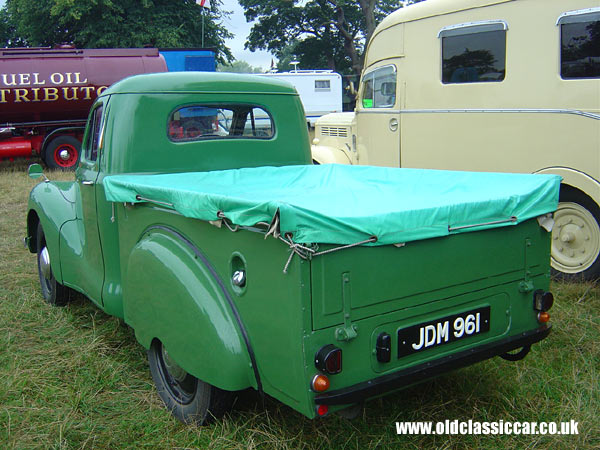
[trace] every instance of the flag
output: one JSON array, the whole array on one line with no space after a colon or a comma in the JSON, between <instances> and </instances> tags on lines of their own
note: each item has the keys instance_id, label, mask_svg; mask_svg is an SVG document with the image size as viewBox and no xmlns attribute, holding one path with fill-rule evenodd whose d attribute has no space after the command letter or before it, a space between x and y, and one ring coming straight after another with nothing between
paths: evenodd
<instances>
[{"instance_id":1,"label":"flag","mask_svg":"<svg viewBox=\"0 0 600 450\"><path fill-rule=\"evenodd\" d=\"M196 3L200 5L201 7L210 9L211 8L210 4L210 0L196 0Z\"/></svg>"}]
</instances>

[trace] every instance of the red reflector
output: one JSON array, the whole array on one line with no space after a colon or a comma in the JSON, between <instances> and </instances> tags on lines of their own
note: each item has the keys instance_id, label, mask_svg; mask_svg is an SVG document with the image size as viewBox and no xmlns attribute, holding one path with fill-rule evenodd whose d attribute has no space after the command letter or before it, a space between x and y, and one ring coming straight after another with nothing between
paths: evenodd
<instances>
[{"instance_id":1,"label":"red reflector","mask_svg":"<svg viewBox=\"0 0 600 450\"><path fill-rule=\"evenodd\" d=\"M319 405L317 408L317 414L320 416L325 416L328 412L328 405Z\"/></svg>"}]
</instances>

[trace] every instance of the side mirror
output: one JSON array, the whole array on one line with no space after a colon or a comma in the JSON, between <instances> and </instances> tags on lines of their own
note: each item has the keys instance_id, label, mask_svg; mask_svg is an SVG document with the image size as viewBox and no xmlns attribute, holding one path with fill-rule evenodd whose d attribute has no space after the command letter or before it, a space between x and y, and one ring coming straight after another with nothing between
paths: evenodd
<instances>
[{"instance_id":1,"label":"side mirror","mask_svg":"<svg viewBox=\"0 0 600 450\"><path fill-rule=\"evenodd\" d=\"M28 171L28 176L33 179L36 179L42 177L46 180L44 181L49 181L47 177L44 175L42 166L38 163L34 163L29 166Z\"/></svg>"}]
</instances>

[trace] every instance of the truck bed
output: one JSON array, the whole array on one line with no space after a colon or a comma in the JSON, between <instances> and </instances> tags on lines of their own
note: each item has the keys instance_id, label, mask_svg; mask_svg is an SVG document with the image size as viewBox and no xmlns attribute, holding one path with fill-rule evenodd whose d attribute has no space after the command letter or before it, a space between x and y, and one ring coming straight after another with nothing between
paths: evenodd
<instances>
[{"instance_id":1,"label":"truck bed","mask_svg":"<svg viewBox=\"0 0 600 450\"><path fill-rule=\"evenodd\" d=\"M172 174L110 175L103 180L107 200L114 202L153 202L172 208L184 216L209 221L225 219L233 225L248 226L265 223L276 227L274 231L298 244L324 243L344 245L360 243L367 245L388 245L516 224L554 211L557 206L560 177L552 175L485 173L335 165L312 166L260 167L219 171Z\"/></svg>"}]
</instances>

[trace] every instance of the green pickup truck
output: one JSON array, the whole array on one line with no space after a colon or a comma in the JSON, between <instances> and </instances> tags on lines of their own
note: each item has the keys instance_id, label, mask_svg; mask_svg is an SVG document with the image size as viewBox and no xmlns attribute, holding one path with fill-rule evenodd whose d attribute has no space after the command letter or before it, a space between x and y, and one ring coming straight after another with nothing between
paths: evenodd
<instances>
[{"instance_id":1,"label":"green pickup truck","mask_svg":"<svg viewBox=\"0 0 600 450\"><path fill-rule=\"evenodd\" d=\"M29 175L46 178L30 192L26 244L37 257L42 294L51 305L65 305L72 289L82 293L106 313L122 318L133 329L140 344L147 349L151 373L164 404L182 421L202 424L223 413L231 404L234 392L249 388L277 399L310 418L323 416L447 371L498 355L510 360L519 359L550 332L549 257L552 216L558 202L559 176L476 173L357 166L313 165L301 101L291 85L274 79L230 74L168 73L135 76L116 83L97 98L90 112L75 182L50 182L34 164Z\"/></svg>"}]
</instances>

